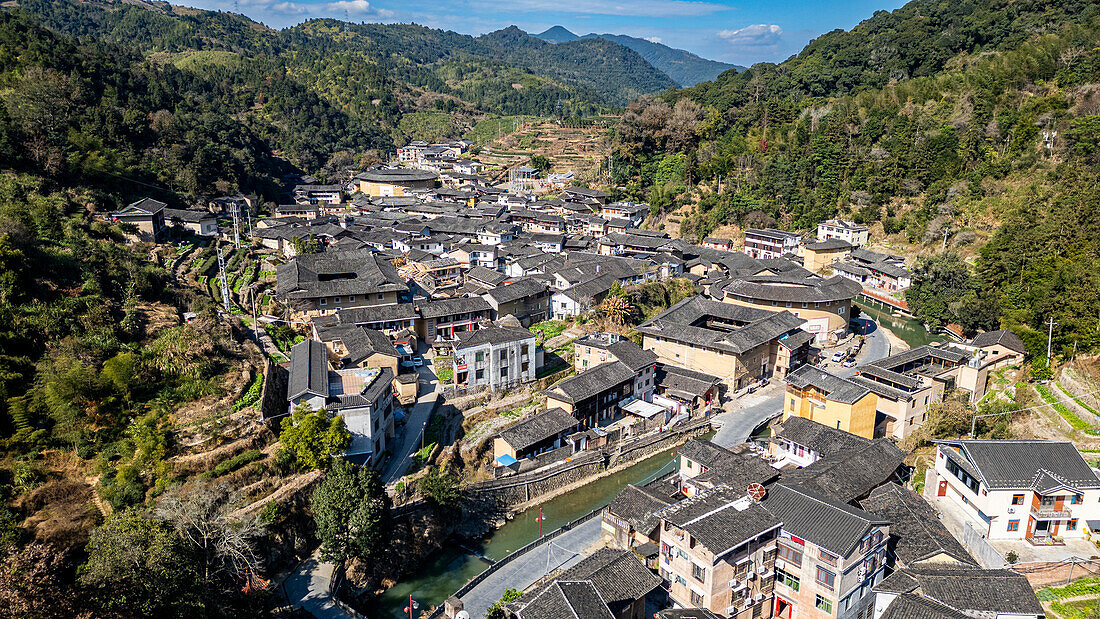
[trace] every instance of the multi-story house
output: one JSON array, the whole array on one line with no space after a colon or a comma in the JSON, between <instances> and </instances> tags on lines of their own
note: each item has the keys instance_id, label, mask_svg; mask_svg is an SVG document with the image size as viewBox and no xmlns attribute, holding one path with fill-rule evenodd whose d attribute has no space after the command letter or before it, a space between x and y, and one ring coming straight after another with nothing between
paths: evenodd
<instances>
[{"instance_id":1,"label":"multi-story house","mask_svg":"<svg viewBox=\"0 0 1100 619\"><path fill-rule=\"evenodd\" d=\"M783 412L784 421L794 417L801 417L868 439L874 438L877 402L877 396L868 388L851 380L830 373L813 366L805 365L787 375Z\"/></svg>"},{"instance_id":2,"label":"multi-story house","mask_svg":"<svg viewBox=\"0 0 1100 619\"><path fill-rule=\"evenodd\" d=\"M803 267L811 272L818 273L847 258L853 249L853 245L841 239L833 238L828 240L805 244L802 248Z\"/></svg>"},{"instance_id":3,"label":"multi-story house","mask_svg":"<svg viewBox=\"0 0 1100 619\"><path fill-rule=\"evenodd\" d=\"M300 256L276 268L276 294L291 305L292 310L308 317L328 315L342 309L390 305L408 301L408 287L404 279L400 277L390 261L368 250L334 251Z\"/></svg>"},{"instance_id":4,"label":"multi-story house","mask_svg":"<svg viewBox=\"0 0 1100 619\"><path fill-rule=\"evenodd\" d=\"M993 540L1034 540L1048 541L1053 538L1082 538L1086 536L1086 523L1100 518L1100 480L1072 442L1037 440L938 440L934 479L936 496L952 501L966 514L975 528Z\"/></svg>"},{"instance_id":5,"label":"multi-story house","mask_svg":"<svg viewBox=\"0 0 1100 619\"><path fill-rule=\"evenodd\" d=\"M510 315L517 317L524 326L529 326L547 319L550 314L551 295L548 286L543 282L533 279L521 279L512 283L499 286L487 291L483 296L492 309L493 320Z\"/></svg>"},{"instance_id":6,"label":"multi-story house","mask_svg":"<svg viewBox=\"0 0 1100 619\"><path fill-rule=\"evenodd\" d=\"M706 237L700 245L705 248L728 252L734 250L734 243L731 239L714 237Z\"/></svg>"},{"instance_id":7,"label":"multi-story house","mask_svg":"<svg viewBox=\"0 0 1100 619\"><path fill-rule=\"evenodd\" d=\"M440 342L454 341L459 334L478 328L482 324L490 320L491 307L487 301L481 297L455 298L435 300L419 305L418 310L420 320L417 325L419 338L433 346Z\"/></svg>"},{"instance_id":8,"label":"multi-story house","mask_svg":"<svg viewBox=\"0 0 1100 619\"><path fill-rule=\"evenodd\" d=\"M636 398L650 402L655 388L657 355L651 351L645 350L616 333L597 334L576 340L574 344L574 364L577 372L583 372L603 363L619 361L630 367L636 374L633 392Z\"/></svg>"},{"instance_id":9,"label":"multi-story house","mask_svg":"<svg viewBox=\"0 0 1100 619\"><path fill-rule=\"evenodd\" d=\"M535 414L501 431L494 439L494 461L497 466L509 466L521 460L532 458L541 454L566 446L568 436L576 431L580 425L579 421L561 408L553 407Z\"/></svg>"},{"instance_id":10,"label":"multi-story house","mask_svg":"<svg viewBox=\"0 0 1100 619\"><path fill-rule=\"evenodd\" d=\"M455 384L473 389L487 387L494 391L509 388L535 380L540 355L536 348L536 336L526 329L502 326L492 326L458 334L458 339L452 343L453 355L452 359Z\"/></svg>"},{"instance_id":11,"label":"multi-story house","mask_svg":"<svg viewBox=\"0 0 1100 619\"><path fill-rule=\"evenodd\" d=\"M599 215L605 218L612 219L624 219L629 221L632 228L638 228L649 214L650 208L648 204L641 203L621 202L616 202L609 204L603 205L600 209Z\"/></svg>"},{"instance_id":12,"label":"multi-story house","mask_svg":"<svg viewBox=\"0 0 1100 619\"><path fill-rule=\"evenodd\" d=\"M134 226L135 232L126 234L128 240L132 242L156 242L163 233L165 226L165 219L164 210L167 204L150 198L144 198L110 214L110 218L114 221Z\"/></svg>"},{"instance_id":13,"label":"multi-story house","mask_svg":"<svg viewBox=\"0 0 1100 619\"><path fill-rule=\"evenodd\" d=\"M340 370L330 370L325 345L315 340L305 340L292 347L287 393L288 413L303 403L315 411L325 410L330 418L338 415L342 417L353 440L345 452L347 457L359 463L374 466L380 464L387 447L387 440L394 435L393 403L393 386L394 374L390 367Z\"/></svg>"},{"instance_id":14,"label":"multi-story house","mask_svg":"<svg viewBox=\"0 0 1100 619\"><path fill-rule=\"evenodd\" d=\"M620 414L619 403L632 397L636 376L636 371L620 360L599 365L594 368L562 381L543 392L547 397L547 408L559 407L570 413L589 428L606 425L614 421Z\"/></svg>"},{"instance_id":15,"label":"multi-story house","mask_svg":"<svg viewBox=\"0 0 1100 619\"><path fill-rule=\"evenodd\" d=\"M772 259L796 255L802 240L799 234L776 229L755 229L751 228L745 230L744 253L755 259Z\"/></svg>"},{"instance_id":16,"label":"multi-story house","mask_svg":"<svg viewBox=\"0 0 1100 619\"><path fill-rule=\"evenodd\" d=\"M775 593L774 616L785 619L813 617L835 617L845 619L866 616L874 600L871 588L885 576L887 547L890 531L889 522L874 515L800 486L788 486L781 482L770 487L761 505L782 523L775 569Z\"/></svg>"},{"instance_id":17,"label":"multi-story house","mask_svg":"<svg viewBox=\"0 0 1100 619\"><path fill-rule=\"evenodd\" d=\"M859 247L867 244L869 234L868 227L863 225L848 221L833 219L818 223L817 236L818 241L826 241L830 239L840 239L854 246Z\"/></svg>"},{"instance_id":18,"label":"multi-story house","mask_svg":"<svg viewBox=\"0 0 1100 619\"><path fill-rule=\"evenodd\" d=\"M657 511L661 519L659 573L668 583L669 596L676 605L706 609L726 617L742 619L771 616L773 594L775 587L774 573L781 522L763 507L745 495L745 490L722 485Z\"/></svg>"},{"instance_id":19,"label":"multi-story house","mask_svg":"<svg viewBox=\"0 0 1100 619\"><path fill-rule=\"evenodd\" d=\"M790 416L773 428L773 436L769 443L769 453L775 460L774 467L782 469L789 465L794 465L801 468L812 464L822 458L843 452L853 452L867 445L871 442L863 437L799 416Z\"/></svg>"},{"instance_id":20,"label":"multi-story house","mask_svg":"<svg viewBox=\"0 0 1100 619\"><path fill-rule=\"evenodd\" d=\"M294 188L293 192L296 203L316 205L318 204L335 205L343 203L343 185L337 184L329 185L299 185Z\"/></svg>"},{"instance_id":21,"label":"multi-story house","mask_svg":"<svg viewBox=\"0 0 1100 619\"><path fill-rule=\"evenodd\" d=\"M464 243L453 245L448 255L457 261L463 268L468 269L478 266L489 269L496 269L497 261L496 246L487 244L475 243Z\"/></svg>"},{"instance_id":22,"label":"multi-story house","mask_svg":"<svg viewBox=\"0 0 1100 619\"><path fill-rule=\"evenodd\" d=\"M721 377L731 390L738 390L752 383L776 374L782 376L805 361L812 336L801 330L804 321L789 312L774 312L737 306L696 295L681 302L636 328L643 336L643 348L655 352L662 363Z\"/></svg>"}]
</instances>

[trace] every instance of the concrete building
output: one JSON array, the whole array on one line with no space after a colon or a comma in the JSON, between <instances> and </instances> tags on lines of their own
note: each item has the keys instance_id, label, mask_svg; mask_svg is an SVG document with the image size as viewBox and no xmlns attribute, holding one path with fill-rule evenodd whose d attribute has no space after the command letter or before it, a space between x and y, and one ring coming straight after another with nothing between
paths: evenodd
<instances>
[{"instance_id":1,"label":"concrete building","mask_svg":"<svg viewBox=\"0 0 1100 619\"><path fill-rule=\"evenodd\" d=\"M831 267L836 262L845 260L850 254L854 246L846 241L836 238L807 244L802 247L803 267L813 273L820 273Z\"/></svg>"},{"instance_id":2,"label":"concrete building","mask_svg":"<svg viewBox=\"0 0 1100 619\"><path fill-rule=\"evenodd\" d=\"M755 229L751 228L745 230L744 253L755 259L769 259L780 258L797 255L802 240L801 236L795 233L774 229ZM704 247L708 246L704 243Z\"/></svg>"},{"instance_id":3,"label":"concrete building","mask_svg":"<svg viewBox=\"0 0 1100 619\"><path fill-rule=\"evenodd\" d=\"M516 317L525 327L548 319L550 315L551 295L549 288L545 283L534 279L521 279L515 282L498 286L486 292L483 296L492 309L492 316L494 320L510 315Z\"/></svg>"},{"instance_id":4,"label":"concrete building","mask_svg":"<svg viewBox=\"0 0 1100 619\"><path fill-rule=\"evenodd\" d=\"M165 228L165 219L164 210L167 204L150 198L144 198L108 215L112 221L133 226L135 231L125 233L128 241L135 242L155 242L159 240Z\"/></svg>"},{"instance_id":5,"label":"concrete building","mask_svg":"<svg viewBox=\"0 0 1100 619\"><path fill-rule=\"evenodd\" d=\"M217 219L212 212L204 210L180 209L163 208L165 223L188 231L198 236L216 237L218 233Z\"/></svg>"},{"instance_id":6,"label":"concrete building","mask_svg":"<svg viewBox=\"0 0 1100 619\"><path fill-rule=\"evenodd\" d=\"M783 421L793 417L803 417L827 426L869 439L874 437L877 397L870 389L852 381L829 373L808 364L789 374L786 379L786 391L784 396Z\"/></svg>"},{"instance_id":7,"label":"concrete building","mask_svg":"<svg viewBox=\"0 0 1100 619\"><path fill-rule=\"evenodd\" d=\"M565 380L542 392L547 396L547 407L560 407L574 416L589 428L606 425L614 421L620 414L620 403L634 396L634 388L637 372L621 360L602 364Z\"/></svg>"},{"instance_id":8,"label":"concrete building","mask_svg":"<svg viewBox=\"0 0 1100 619\"><path fill-rule=\"evenodd\" d=\"M715 301L696 295L679 303L636 328L643 336L643 348L655 352L662 363L720 377L731 390L738 390L752 383L776 374L782 376L805 361L812 336L801 330L803 320L786 311L775 312Z\"/></svg>"},{"instance_id":9,"label":"concrete building","mask_svg":"<svg viewBox=\"0 0 1100 619\"><path fill-rule=\"evenodd\" d=\"M433 347L458 339L459 334L476 329L490 320L491 307L487 301L480 297L459 297L447 299L440 299L421 304L417 307L420 318L417 324L419 338Z\"/></svg>"},{"instance_id":10,"label":"concrete building","mask_svg":"<svg viewBox=\"0 0 1100 619\"><path fill-rule=\"evenodd\" d=\"M659 574L668 584L669 597L677 606L703 608L723 616L741 619L770 616L775 585L774 571L781 521L745 494L745 490L722 485L672 505L658 512L661 518Z\"/></svg>"},{"instance_id":11,"label":"concrete building","mask_svg":"<svg viewBox=\"0 0 1100 619\"><path fill-rule=\"evenodd\" d=\"M578 374L603 363L619 361L631 368L636 373L633 394L637 398L651 403L655 387L657 355L651 351L644 350L629 340L623 339L616 333L599 333L578 339L574 343L574 365Z\"/></svg>"},{"instance_id":12,"label":"concrete building","mask_svg":"<svg viewBox=\"0 0 1100 619\"><path fill-rule=\"evenodd\" d=\"M868 244L869 232L867 226L844 220L832 219L817 224L817 238L819 242L835 239L840 239L854 246L859 247Z\"/></svg>"},{"instance_id":13,"label":"concrete building","mask_svg":"<svg viewBox=\"0 0 1100 619\"><path fill-rule=\"evenodd\" d=\"M772 275L754 275L736 278L723 286L720 293L723 302L777 312L788 311L804 321L803 329L814 334L816 343L823 344L836 341L848 334L852 300L863 291L859 284L839 276L826 278L804 272L794 272Z\"/></svg>"},{"instance_id":14,"label":"concrete building","mask_svg":"<svg viewBox=\"0 0 1100 619\"><path fill-rule=\"evenodd\" d=\"M936 495L949 498L964 512L977 530L993 540L1035 540L1043 542L1056 538L1082 538L1086 536L1087 522L1100 519L1100 479L1071 442L1036 440L938 440L934 479Z\"/></svg>"},{"instance_id":15,"label":"concrete building","mask_svg":"<svg viewBox=\"0 0 1100 619\"><path fill-rule=\"evenodd\" d=\"M541 351L536 351L536 336L526 329L511 327L491 326L475 330L459 333L456 340L451 344L453 351L452 360L455 384L473 389L488 388L494 391L518 386L535 380L536 373L541 364Z\"/></svg>"},{"instance_id":16,"label":"concrete building","mask_svg":"<svg viewBox=\"0 0 1100 619\"><path fill-rule=\"evenodd\" d=\"M315 326L317 337L327 348L331 357L338 360L340 368L357 367L385 367L390 369L395 375L399 373L401 357L394 344L387 335L379 331L355 325L336 325L331 327Z\"/></svg>"},{"instance_id":17,"label":"concrete building","mask_svg":"<svg viewBox=\"0 0 1100 619\"><path fill-rule=\"evenodd\" d=\"M769 488L762 507L783 523L775 566L775 617L786 619L829 616L841 619L865 617L874 603L871 588L885 577L887 545L890 534L889 521L802 486L790 485L781 482Z\"/></svg>"}]
</instances>

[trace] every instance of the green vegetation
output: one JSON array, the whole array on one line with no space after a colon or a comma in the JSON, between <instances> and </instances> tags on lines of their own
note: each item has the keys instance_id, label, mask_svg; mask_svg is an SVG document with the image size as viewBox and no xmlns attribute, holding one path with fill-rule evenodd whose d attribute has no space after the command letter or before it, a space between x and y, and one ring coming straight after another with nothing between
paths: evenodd
<instances>
[{"instance_id":1,"label":"green vegetation","mask_svg":"<svg viewBox=\"0 0 1100 619\"><path fill-rule=\"evenodd\" d=\"M996 303L987 298L981 297L980 282L971 272L970 268L955 252L946 252L918 259L912 273L912 286L903 293L912 314L933 330L949 324L959 324L967 335L972 336L980 331L999 329Z\"/></svg>"},{"instance_id":2,"label":"green vegetation","mask_svg":"<svg viewBox=\"0 0 1100 619\"><path fill-rule=\"evenodd\" d=\"M453 357L446 357L438 356L433 359L432 363L436 376L441 383L448 383L452 381L454 376L453 367Z\"/></svg>"},{"instance_id":3,"label":"green vegetation","mask_svg":"<svg viewBox=\"0 0 1100 619\"><path fill-rule=\"evenodd\" d=\"M1062 403L1058 399L1046 386L1036 383L1035 388L1045 402L1047 402L1074 430L1081 431L1093 435L1100 435L1100 430L1088 422L1077 415Z\"/></svg>"},{"instance_id":4,"label":"green vegetation","mask_svg":"<svg viewBox=\"0 0 1100 619\"><path fill-rule=\"evenodd\" d=\"M313 494L311 504L317 528L317 535L321 542L321 555L323 559L342 564L350 558L356 558L368 562L382 551L388 529L388 518L390 500L377 474L370 470L340 459L335 462Z\"/></svg>"},{"instance_id":5,"label":"green vegetation","mask_svg":"<svg viewBox=\"0 0 1100 619\"><path fill-rule=\"evenodd\" d=\"M546 340L554 338L564 332L570 325L568 322L555 320L548 320L533 325L529 328L533 333L540 334L540 343Z\"/></svg>"},{"instance_id":6,"label":"green vegetation","mask_svg":"<svg viewBox=\"0 0 1100 619\"><path fill-rule=\"evenodd\" d=\"M505 613L504 608L507 604L520 598L522 594L518 590L511 588L507 588L499 600L489 607L486 614L486 619L505 619Z\"/></svg>"},{"instance_id":7,"label":"green vegetation","mask_svg":"<svg viewBox=\"0 0 1100 619\"><path fill-rule=\"evenodd\" d=\"M1051 604L1051 608L1058 619L1094 619L1100 615L1100 599L1088 599L1071 602L1056 601Z\"/></svg>"},{"instance_id":8,"label":"green vegetation","mask_svg":"<svg viewBox=\"0 0 1100 619\"><path fill-rule=\"evenodd\" d=\"M1089 406L1089 405L1082 401L1082 399L1072 394L1058 383L1054 383L1055 387L1059 389L1064 394L1069 397L1081 406L1094 415L1099 415L1096 410Z\"/></svg>"},{"instance_id":9,"label":"green vegetation","mask_svg":"<svg viewBox=\"0 0 1100 619\"><path fill-rule=\"evenodd\" d=\"M446 508L456 507L462 498L459 475L449 469L445 470L440 467L433 467L419 480L418 489L427 499L437 507Z\"/></svg>"},{"instance_id":10,"label":"green vegetation","mask_svg":"<svg viewBox=\"0 0 1100 619\"><path fill-rule=\"evenodd\" d=\"M1086 595L1096 595L1100 596L1100 578L1091 577L1082 579L1062 587L1046 587L1037 592L1039 599L1043 601L1049 601Z\"/></svg>"},{"instance_id":11,"label":"green vegetation","mask_svg":"<svg viewBox=\"0 0 1100 619\"><path fill-rule=\"evenodd\" d=\"M292 460L299 468L307 470L327 468L333 461L333 455L342 453L351 442L351 437L345 426L343 418L339 416L328 419L326 410L313 411L308 404L302 403L293 410L290 416L283 419L280 437L281 453L276 458Z\"/></svg>"},{"instance_id":12,"label":"green vegetation","mask_svg":"<svg viewBox=\"0 0 1100 619\"><path fill-rule=\"evenodd\" d=\"M206 477L211 478L218 477L234 471L260 459L265 458L263 452L254 449L245 451L238 455L218 463L214 468Z\"/></svg>"}]
</instances>

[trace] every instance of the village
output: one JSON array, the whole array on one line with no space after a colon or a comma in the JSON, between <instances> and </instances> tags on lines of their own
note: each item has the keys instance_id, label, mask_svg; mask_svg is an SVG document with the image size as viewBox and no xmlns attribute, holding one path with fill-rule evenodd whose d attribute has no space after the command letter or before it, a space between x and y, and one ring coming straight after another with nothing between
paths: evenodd
<instances>
[{"instance_id":1,"label":"village","mask_svg":"<svg viewBox=\"0 0 1100 619\"><path fill-rule=\"evenodd\" d=\"M535 617L702 619L717 617L1044 617L1036 589L1071 577L1076 564L1099 554L1090 537L1100 526L1100 477L1072 440L1058 436L1021 439L977 438L977 417L965 419L970 435L928 439L933 418L946 402L964 406L1011 398L1024 386L1025 345L1011 330L987 331L969 339L948 327L936 343L910 347L860 309L869 305L903 316L912 258L871 249L867 225L832 219L803 235L776 229L745 229L743 239L707 238L697 245L648 227L649 204L621 202L569 174L519 166L490 170L463 141L434 144L413 141L391 161L327 185L310 178L288 179L289 202L266 209L252 196L219 197L203 207L181 211L149 197L111 214L140 243L188 239L178 267L213 296L225 315L241 319L267 359L258 421L274 428L297 411L320 411L343 419L352 441L340 457L376 471L398 510L413 513L423 502L415 482L434 467L455 469L471 502L498 506L502 520L658 454L673 462L651 481L626 484L583 520L551 532L491 565L445 599L416 601L430 617ZM359 616L336 580L306 587L301 606L318 617ZM1053 386L1047 409L1069 408L1074 418L1094 419L1086 400ZM639 308L636 301L645 290L662 301ZM554 547L584 544L552 560Z\"/></svg>"}]
</instances>

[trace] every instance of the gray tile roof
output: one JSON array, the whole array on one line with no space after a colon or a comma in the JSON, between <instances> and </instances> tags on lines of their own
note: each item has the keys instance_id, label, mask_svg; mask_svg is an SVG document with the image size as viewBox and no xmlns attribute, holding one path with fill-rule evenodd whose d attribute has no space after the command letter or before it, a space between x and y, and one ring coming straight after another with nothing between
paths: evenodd
<instances>
[{"instance_id":1,"label":"gray tile roof","mask_svg":"<svg viewBox=\"0 0 1100 619\"><path fill-rule=\"evenodd\" d=\"M561 408L556 407L538 413L500 432L500 437L516 450L522 450L541 441L570 431L576 428L579 424L578 420Z\"/></svg>"},{"instance_id":2,"label":"gray tile roof","mask_svg":"<svg viewBox=\"0 0 1100 619\"><path fill-rule=\"evenodd\" d=\"M419 306L418 310L421 318L436 318L464 313L487 311L491 309L489 304L483 297L460 297L456 298L435 300Z\"/></svg>"},{"instance_id":3,"label":"gray tile roof","mask_svg":"<svg viewBox=\"0 0 1100 619\"><path fill-rule=\"evenodd\" d=\"M916 594L903 594L896 597L881 615L880 619L971 619L970 615L960 612L934 600L928 599Z\"/></svg>"},{"instance_id":4,"label":"gray tile roof","mask_svg":"<svg viewBox=\"0 0 1100 619\"><path fill-rule=\"evenodd\" d=\"M940 521L937 512L925 501L913 491L891 482L874 489L859 505L866 511L889 521L894 554L902 566L912 566L944 554L963 564L978 566L969 554Z\"/></svg>"},{"instance_id":5,"label":"gray tile roof","mask_svg":"<svg viewBox=\"0 0 1100 619\"><path fill-rule=\"evenodd\" d=\"M667 507L670 503L646 489L629 483L608 506L608 510L616 516L629 522L637 532L648 535L659 525L660 519L655 513L663 508Z\"/></svg>"},{"instance_id":6,"label":"gray tile roof","mask_svg":"<svg viewBox=\"0 0 1100 619\"><path fill-rule=\"evenodd\" d=\"M653 351L645 350L640 347L632 341L623 339L608 346L607 349L617 360L622 362L636 372L638 372L647 367L652 366L656 363L658 356Z\"/></svg>"},{"instance_id":7,"label":"gray tile roof","mask_svg":"<svg viewBox=\"0 0 1100 619\"><path fill-rule=\"evenodd\" d=\"M1026 347L1020 338L1012 331L1005 329L982 333L976 336L970 344L978 348L983 348L995 345L1000 345L1019 353L1026 353Z\"/></svg>"},{"instance_id":8,"label":"gray tile roof","mask_svg":"<svg viewBox=\"0 0 1100 619\"><path fill-rule=\"evenodd\" d=\"M521 328L501 326L490 326L457 334L458 341L453 344L453 349L458 350L488 344L499 344L530 339L534 340L536 336L531 331Z\"/></svg>"},{"instance_id":9,"label":"gray tile roof","mask_svg":"<svg viewBox=\"0 0 1100 619\"><path fill-rule=\"evenodd\" d=\"M698 397L703 397L707 391L718 385L722 379L708 374L661 363L657 367L655 384L666 392L674 396L688 400Z\"/></svg>"},{"instance_id":10,"label":"gray tile roof","mask_svg":"<svg viewBox=\"0 0 1100 619\"><path fill-rule=\"evenodd\" d=\"M614 617L592 583L588 581L555 581L532 600L516 612L518 619L613 619Z\"/></svg>"},{"instance_id":11,"label":"gray tile roof","mask_svg":"<svg viewBox=\"0 0 1100 619\"><path fill-rule=\"evenodd\" d=\"M928 358L941 360L956 364L965 362L971 355L964 351L951 347L942 348L924 345L916 348L898 353L876 361L871 364L882 368L895 371L908 364Z\"/></svg>"},{"instance_id":12,"label":"gray tile roof","mask_svg":"<svg viewBox=\"0 0 1100 619\"><path fill-rule=\"evenodd\" d=\"M1025 440L961 440L957 441L940 441L944 444L959 447L962 455L976 470L982 481L989 487L995 489L1019 489L1031 488L1047 490L1055 484L1078 490L1089 488L1100 488L1100 480L1072 443L1067 441Z\"/></svg>"},{"instance_id":13,"label":"gray tile roof","mask_svg":"<svg viewBox=\"0 0 1100 619\"><path fill-rule=\"evenodd\" d=\"M337 311L336 316L340 324L363 324L416 319L418 315L412 303L401 303L359 308L345 308Z\"/></svg>"},{"instance_id":14,"label":"gray tile roof","mask_svg":"<svg viewBox=\"0 0 1100 619\"><path fill-rule=\"evenodd\" d=\"M850 450L860 449L870 444L870 440L842 430L836 429L806 418L792 416L774 427L775 437L788 440L799 445L802 445L824 456L828 456Z\"/></svg>"},{"instance_id":15,"label":"gray tile roof","mask_svg":"<svg viewBox=\"0 0 1100 619\"><path fill-rule=\"evenodd\" d=\"M472 279L476 281L491 285L498 285L502 282L507 279L506 275L498 271L492 270L482 266L476 266L467 271L467 279Z\"/></svg>"},{"instance_id":16,"label":"gray tile roof","mask_svg":"<svg viewBox=\"0 0 1100 619\"><path fill-rule=\"evenodd\" d=\"M724 287L725 294L733 296L741 296L761 301L773 301L787 303L849 301L862 292L862 287L859 283L838 275L826 279L815 275L808 276L795 272L776 275L754 275L735 279Z\"/></svg>"},{"instance_id":17,"label":"gray tile roof","mask_svg":"<svg viewBox=\"0 0 1100 619\"><path fill-rule=\"evenodd\" d=\"M165 219L172 220L178 219L179 221L191 223L199 223L203 221L212 221L216 219L214 215L210 212L205 210L179 209L163 208Z\"/></svg>"},{"instance_id":18,"label":"gray tile roof","mask_svg":"<svg viewBox=\"0 0 1100 619\"><path fill-rule=\"evenodd\" d=\"M860 543L873 527L887 525L888 521L802 486L781 483L771 486L761 504L783 523L783 530L809 541L841 557L847 558L857 549Z\"/></svg>"},{"instance_id":19,"label":"gray tile roof","mask_svg":"<svg viewBox=\"0 0 1100 619\"><path fill-rule=\"evenodd\" d=\"M348 295L371 294L383 292L407 292L408 287L389 260L379 257L369 250L327 252L300 256L276 268L277 294L293 299Z\"/></svg>"},{"instance_id":20,"label":"gray tile roof","mask_svg":"<svg viewBox=\"0 0 1100 619\"><path fill-rule=\"evenodd\" d=\"M610 548L602 548L557 576L559 580L587 580L593 584L603 600L616 614L635 601L643 598L661 584L661 579L653 573L630 551Z\"/></svg>"},{"instance_id":21,"label":"gray tile roof","mask_svg":"<svg viewBox=\"0 0 1100 619\"><path fill-rule=\"evenodd\" d=\"M813 251L821 251L838 250L851 249L853 245L841 239L833 238L823 241L805 244L803 248Z\"/></svg>"},{"instance_id":22,"label":"gray tile roof","mask_svg":"<svg viewBox=\"0 0 1100 619\"><path fill-rule=\"evenodd\" d=\"M608 362L582 372L576 376L566 379L546 390L542 393L560 400L575 404L610 389L629 381L633 381L635 373L630 367L620 361Z\"/></svg>"},{"instance_id":23,"label":"gray tile roof","mask_svg":"<svg viewBox=\"0 0 1100 619\"><path fill-rule=\"evenodd\" d=\"M845 378L835 375L810 365L804 365L787 375L786 383L798 389L812 387L825 393L826 397L831 400L848 404L854 404L870 393L868 388Z\"/></svg>"},{"instance_id":24,"label":"gray tile roof","mask_svg":"<svg viewBox=\"0 0 1100 619\"><path fill-rule=\"evenodd\" d=\"M988 613L995 614L1021 614L1042 615L1044 611L1026 577L1006 569L990 570L961 567L929 567L911 567L895 572L876 586L875 590L919 595L971 616Z\"/></svg>"},{"instance_id":25,"label":"gray tile roof","mask_svg":"<svg viewBox=\"0 0 1100 619\"><path fill-rule=\"evenodd\" d=\"M545 283L529 278L517 280L513 283L500 286L491 290L484 295L489 297L499 305L526 298L543 294L547 292L547 287Z\"/></svg>"},{"instance_id":26,"label":"gray tile roof","mask_svg":"<svg viewBox=\"0 0 1100 619\"><path fill-rule=\"evenodd\" d=\"M781 479L784 483L800 485L815 490L821 494L843 502L850 502L865 496L872 490L890 479L902 464L907 454L887 439L875 439L862 448L846 450L824 457L804 468L782 473Z\"/></svg>"},{"instance_id":27,"label":"gray tile roof","mask_svg":"<svg viewBox=\"0 0 1100 619\"><path fill-rule=\"evenodd\" d=\"M355 325L337 325L337 326L317 329L322 341L340 340L346 350L344 357L352 363L357 364L375 354L379 354L397 358L398 354L395 347L388 337L379 331Z\"/></svg>"},{"instance_id":28,"label":"gray tile roof","mask_svg":"<svg viewBox=\"0 0 1100 619\"><path fill-rule=\"evenodd\" d=\"M327 398L329 393L327 352L325 346L319 341L308 339L295 344L291 350L290 372L288 386L288 399L293 400L305 394L310 394Z\"/></svg>"},{"instance_id":29,"label":"gray tile roof","mask_svg":"<svg viewBox=\"0 0 1100 619\"><path fill-rule=\"evenodd\" d=\"M720 555L765 532L780 526L781 522L759 504L747 500L744 495L745 490L720 485L663 509L658 514L661 518L686 531L711 552Z\"/></svg>"},{"instance_id":30,"label":"gray tile roof","mask_svg":"<svg viewBox=\"0 0 1100 619\"><path fill-rule=\"evenodd\" d=\"M775 312L711 300L701 296L695 296L684 300L639 326L637 330L642 333L737 354L741 354L799 328L805 321L786 311Z\"/></svg>"}]
</instances>

